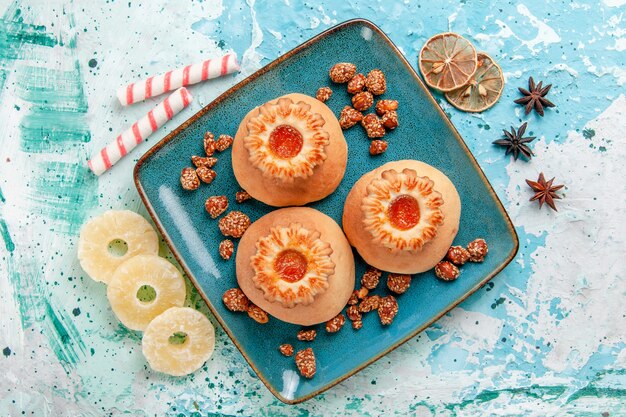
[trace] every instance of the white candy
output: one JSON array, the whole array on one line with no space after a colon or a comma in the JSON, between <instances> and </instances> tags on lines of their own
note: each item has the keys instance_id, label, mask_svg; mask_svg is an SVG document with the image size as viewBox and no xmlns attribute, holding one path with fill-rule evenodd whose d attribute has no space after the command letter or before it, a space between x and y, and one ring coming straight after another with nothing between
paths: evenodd
<instances>
[{"instance_id":1,"label":"white candy","mask_svg":"<svg viewBox=\"0 0 626 417\"><path fill-rule=\"evenodd\" d=\"M165 100L143 117L136 122L128 129L118 136L115 141L110 143L88 161L88 165L91 171L96 175L101 175L160 127L183 109L189 105L193 98L186 88L182 87L170 95Z\"/></svg>"},{"instance_id":2,"label":"white candy","mask_svg":"<svg viewBox=\"0 0 626 417\"><path fill-rule=\"evenodd\" d=\"M230 54L220 57L206 60L199 63L185 66L156 76L152 76L146 79L126 86L118 89L117 96L121 104L125 106L144 100L181 87L229 74L239 70L239 66L237 62L237 58L235 54Z\"/></svg>"}]
</instances>

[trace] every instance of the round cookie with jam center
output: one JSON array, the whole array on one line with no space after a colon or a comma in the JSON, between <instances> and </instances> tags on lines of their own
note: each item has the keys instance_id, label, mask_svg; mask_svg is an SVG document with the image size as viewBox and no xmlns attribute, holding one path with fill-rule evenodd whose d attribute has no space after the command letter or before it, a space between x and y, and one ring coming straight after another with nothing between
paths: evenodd
<instances>
[{"instance_id":1,"label":"round cookie with jam center","mask_svg":"<svg viewBox=\"0 0 626 417\"><path fill-rule=\"evenodd\" d=\"M346 199L342 220L344 232L350 242L368 264L382 270L395 273L412 274L426 271L434 267L445 255L458 231L461 209L461 201L454 185L445 174L428 164L413 160L402 160L388 163L363 175L355 184Z\"/></svg>"},{"instance_id":2,"label":"round cookie with jam center","mask_svg":"<svg viewBox=\"0 0 626 417\"><path fill-rule=\"evenodd\" d=\"M286 322L308 326L328 321L337 315L346 304L354 288L355 270L352 250L341 229L331 218L313 208L293 207L274 211L264 216L252 224L241 238L236 255L236 271L239 287L252 302L271 315Z\"/></svg>"},{"instance_id":3,"label":"round cookie with jam center","mask_svg":"<svg viewBox=\"0 0 626 417\"><path fill-rule=\"evenodd\" d=\"M347 162L347 144L338 121L332 110L319 100L302 94L295 93L286 95L270 101L250 111L242 121L235 136L232 151L232 162L234 174L239 183L252 197L269 205L278 207L303 205L326 197L336 189L344 175Z\"/></svg>"}]
</instances>

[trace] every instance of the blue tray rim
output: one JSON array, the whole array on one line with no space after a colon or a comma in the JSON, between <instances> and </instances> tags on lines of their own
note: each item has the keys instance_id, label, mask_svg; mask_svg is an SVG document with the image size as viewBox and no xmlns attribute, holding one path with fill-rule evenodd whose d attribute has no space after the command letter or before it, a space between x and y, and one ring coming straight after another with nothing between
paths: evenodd
<instances>
[{"instance_id":1,"label":"blue tray rim","mask_svg":"<svg viewBox=\"0 0 626 417\"><path fill-rule=\"evenodd\" d=\"M505 268L515 257L519 249L519 239L514 226L502 203L473 155L457 130L420 77L398 48L384 32L375 24L367 19L355 18L338 24L317 35L274 60L229 89L188 119L148 150L137 162L133 171L133 179L140 197L153 221L173 255L211 311L213 315L259 378L275 397L284 403L292 405L307 401L350 377L397 348L423 331L479 289ZM217 106L230 95L283 62L333 33L355 25L362 25L377 33L401 60L418 85L424 90L431 103L438 111L469 158L496 204L498 209L506 222L509 233L514 242L514 247L502 263L461 297L455 300L430 321L418 327L403 339L391 345L384 351L370 358L362 364L331 381L312 393L293 399L284 398L266 379L242 347L215 309L176 249L159 219L145 191L140 178L140 169L158 151L206 113Z\"/></svg>"}]
</instances>

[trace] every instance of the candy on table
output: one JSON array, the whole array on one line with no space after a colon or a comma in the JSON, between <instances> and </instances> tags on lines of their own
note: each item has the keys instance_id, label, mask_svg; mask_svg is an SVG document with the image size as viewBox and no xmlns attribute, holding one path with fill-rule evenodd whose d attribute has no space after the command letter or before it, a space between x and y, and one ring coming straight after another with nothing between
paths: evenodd
<instances>
[{"instance_id":1,"label":"candy on table","mask_svg":"<svg viewBox=\"0 0 626 417\"><path fill-rule=\"evenodd\" d=\"M121 104L125 106L153 97L178 88L229 74L239 70L236 54L228 54L221 57L210 59L173 70L164 73L156 76L152 76L144 80L119 88L117 92L117 96Z\"/></svg>"},{"instance_id":2,"label":"candy on table","mask_svg":"<svg viewBox=\"0 0 626 417\"><path fill-rule=\"evenodd\" d=\"M128 129L119 135L115 140L103 148L88 161L88 165L91 171L98 176L104 173L135 147L160 127L183 109L189 105L193 98L186 88L182 87L177 90L169 96L161 103L136 122Z\"/></svg>"}]
</instances>

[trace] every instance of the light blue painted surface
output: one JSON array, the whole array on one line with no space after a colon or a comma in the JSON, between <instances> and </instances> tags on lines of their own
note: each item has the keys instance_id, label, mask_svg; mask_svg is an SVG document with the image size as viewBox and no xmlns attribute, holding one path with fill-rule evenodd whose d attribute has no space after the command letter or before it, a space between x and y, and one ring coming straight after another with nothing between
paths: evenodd
<instances>
[{"instance_id":1,"label":"light blue painted surface","mask_svg":"<svg viewBox=\"0 0 626 417\"><path fill-rule=\"evenodd\" d=\"M0 76L3 131L0 135L0 229L4 242L0 247L0 360L0 415L90 415L130 413L137 415L334 415L409 415L599 415L624 415L626 352L623 298L626 293L623 260L626 210L623 162L625 156L626 8L621 0L508 4L471 1L465 4L334 1L322 5L291 0L289 9L283 2L193 2L183 8L163 2L111 2L95 8L67 2L1 2ZM516 261L490 284L415 339L318 398L296 406L283 406L261 384L219 328L216 353L203 370L185 379L164 377L149 371L140 350L140 335L123 329L110 311L103 286L85 277L75 258L76 231L83 219L109 208L129 208L144 213L130 177L134 160L179 123L243 77L322 30L351 17L366 17L379 25L415 64L418 50L429 36L448 29L462 34L499 61L508 80L499 105L479 116L458 112L437 96L510 212L522 244ZM194 104L96 182L84 168L84 160L159 101L123 108L115 101L114 90L126 82L219 53L221 49L240 54L243 73L193 87ZM491 144L504 128L528 121L536 157L529 163L510 160ZM523 115L522 108L512 103L530 75L554 85L549 97L558 105L543 117ZM538 211L523 180L542 172L566 185L558 212ZM41 111L76 113L53 125L60 130L70 123L76 133L68 140L50 142L57 130L26 130ZM196 293L189 300L203 309Z\"/></svg>"}]
</instances>

